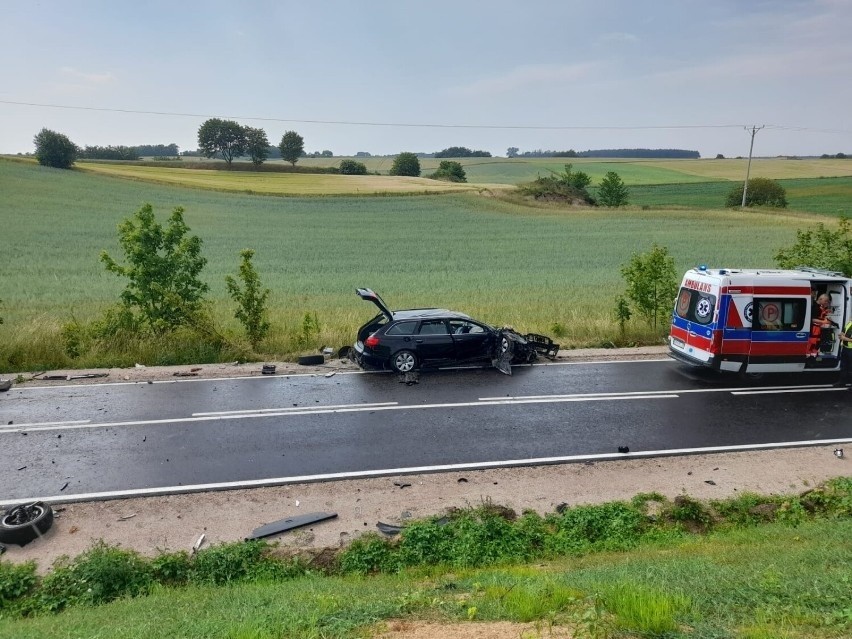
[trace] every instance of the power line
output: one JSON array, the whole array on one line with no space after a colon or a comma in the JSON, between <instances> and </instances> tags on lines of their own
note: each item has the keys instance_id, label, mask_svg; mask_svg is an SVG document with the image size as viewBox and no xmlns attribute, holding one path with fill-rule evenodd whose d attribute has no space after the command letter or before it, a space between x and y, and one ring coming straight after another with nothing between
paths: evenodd
<instances>
[{"instance_id":1,"label":"power line","mask_svg":"<svg viewBox=\"0 0 852 639\"><path fill-rule=\"evenodd\" d=\"M287 123L387 127L432 128L475 129L520 130L651 130L674 129L707 129L740 128L743 124L693 125L614 126L563 126L511 125L486 125L423 123L401 123L331 120L293 119L251 116L230 116L211 114L168 112L80 106L36 103L0 100L0 104L48 108L146 115L204 118L224 118L240 120L250 120ZM789 127L768 125L772 128L785 129Z\"/></svg>"}]
</instances>

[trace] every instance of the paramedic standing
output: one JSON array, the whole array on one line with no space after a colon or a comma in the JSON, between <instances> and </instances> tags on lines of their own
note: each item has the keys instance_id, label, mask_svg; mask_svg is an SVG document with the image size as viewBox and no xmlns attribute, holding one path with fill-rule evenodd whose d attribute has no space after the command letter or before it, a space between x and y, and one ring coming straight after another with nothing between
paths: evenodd
<instances>
[{"instance_id":1,"label":"paramedic standing","mask_svg":"<svg viewBox=\"0 0 852 639\"><path fill-rule=\"evenodd\" d=\"M827 317L831 311L831 297L825 293L821 293L816 300L817 304L813 310L811 333L809 341L809 347L810 355L813 356L819 352L819 349L823 328L828 328L833 324Z\"/></svg>"},{"instance_id":2,"label":"paramedic standing","mask_svg":"<svg viewBox=\"0 0 852 639\"><path fill-rule=\"evenodd\" d=\"M838 338L841 343L841 373L838 385L844 386L852 382L852 319L845 326L843 331L839 334Z\"/></svg>"}]
</instances>

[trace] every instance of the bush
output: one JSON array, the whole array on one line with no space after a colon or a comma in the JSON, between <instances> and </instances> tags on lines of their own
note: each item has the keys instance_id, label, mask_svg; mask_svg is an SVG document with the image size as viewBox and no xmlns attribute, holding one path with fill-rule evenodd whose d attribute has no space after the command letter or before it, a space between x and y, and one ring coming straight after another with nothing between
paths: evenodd
<instances>
[{"instance_id":1,"label":"bush","mask_svg":"<svg viewBox=\"0 0 852 639\"><path fill-rule=\"evenodd\" d=\"M260 539L255 541L239 542L214 546L199 552L193 559L191 581L198 583L224 584L231 582L258 578L264 563L273 561L266 556L268 545Z\"/></svg>"},{"instance_id":2,"label":"bush","mask_svg":"<svg viewBox=\"0 0 852 639\"><path fill-rule=\"evenodd\" d=\"M162 332L192 323L202 310L204 295L210 288L198 278L207 260L200 255L202 242L199 237L188 235L190 230L183 220L183 207L175 207L165 228L157 222L151 204L146 204L131 218L126 219L118 226L119 240L128 264L120 265L103 250L100 257L107 270L130 280L121 295L123 306L138 310L142 322L155 332Z\"/></svg>"},{"instance_id":3,"label":"bush","mask_svg":"<svg viewBox=\"0 0 852 639\"><path fill-rule=\"evenodd\" d=\"M462 165L458 162L445 160L440 162L439 168L429 177L435 179L444 180L452 182L461 183L467 182L466 174Z\"/></svg>"},{"instance_id":4,"label":"bush","mask_svg":"<svg viewBox=\"0 0 852 639\"><path fill-rule=\"evenodd\" d=\"M55 563L53 572L43 579L38 595L39 607L51 611L59 611L69 605L78 604L97 605L123 597L140 595L148 592L153 582L149 565L138 553L112 546L100 541L89 550L72 560L63 557Z\"/></svg>"},{"instance_id":5,"label":"bush","mask_svg":"<svg viewBox=\"0 0 852 639\"><path fill-rule=\"evenodd\" d=\"M404 176L419 177L421 173L421 169L419 160L415 153L408 152L403 152L396 157L389 172L390 176Z\"/></svg>"},{"instance_id":6,"label":"bush","mask_svg":"<svg viewBox=\"0 0 852 639\"><path fill-rule=\"evenodd\" d=\"M788 204L785 190L777 181L766 178L751 178L748 183L745 206L749 207L756 206L766 206L778 208L786 208ZM738 207L742 205L744 186L740 185L732 189L728 195L726 201L726 207Z\"/></svg>"},{"instance_id":7,"label":"bush","mask_svg":"<svg viewBox=\"0 0 852 639\"><path fill-rule=\"evenodd\" d=\"M565 170L561 173L552 172L552 176L538 177L535 181L518 185L518 192L526 196L530 196L536 199L557 200L566 200L570 202L581 202L594 205L595 201L588 193L587 188L591 182L591 178L583 171L573 172L571 164L565 164Z\"/></svg>"},{"instance_id":8,"label":"bush","mask_svg":"<svg viewBox=\"0 0 852 639\"><path fill-rule=\"evenodd\" d=\"M3 561L0 565L0 618L3 611L13 608L16 602L30 593L39 581L35 574L36 566L35 561L29 561L22 564L15 564Z\"/></svg>"},{"instance_id":9,"label":"bush","mask_svg":"<svg viewBox=\"0 0 852 639\"><path fill-rule=\"evenodd\" d=\"M349 159L345 159L340 161L339 170L339 174L350 175L365 175L367 172L367 168L365 164Z\"/></svg>"},{"instance_id":10,"label":"bush","mask_svg":"<svg viewBox=\"0 0 852 639\"><path fill-rule=\"evenodd\" d=\"M35 151L35 157L41 165L66 169L70 168L76 160L79 150L77 146L65 135L44 128L34 137Z\"/></svg>"}]
</instances>

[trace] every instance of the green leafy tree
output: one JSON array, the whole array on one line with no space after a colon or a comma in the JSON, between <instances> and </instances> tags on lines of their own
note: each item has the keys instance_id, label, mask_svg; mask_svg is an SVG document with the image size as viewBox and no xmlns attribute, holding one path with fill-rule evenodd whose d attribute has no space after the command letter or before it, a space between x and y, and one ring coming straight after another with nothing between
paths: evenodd
<instances>
[{"instance_id":1,"label":"green leafy tree","mask_svg":"<svg viewBox=\"0 0 852 639\"><path fill-rule=\"evenodd\" d=\"M198 145L205 157L210 158L220 155L229 166L234 158L245 154L247 145L246 133L245 128L235 121L212 118L204 122L198 130Z\"/></svg>"},{"instance_id":2,"label":"green leafy tree","mask_svg":"<svg viewBox=\"0 0 852 639\"><path fill-rule=\"evenodd\" d=\"M245 249L240 253L242 261L239 267L238 278L242 283L242 287L233 276L226 276L227 289L231 297L238 305L235 316L245 328L247 336L253 348L256 348L269 331L270 324L267 320L268 313L266 303L271 290L262 288L259 276L252 263L254 251L250 249Z\"/></svg>"},{"instance_id":3,"label":"green leafy tree","mask_svg":"<svg viewBox=\"0 0 852 639\"><path fill-rule=\"evenodd\" d=\"M467 182L466 175L462 164L456 161L448 160L440 161L439 167L430 177L434 179L446 180L452 182L459 182L457 183Z\"/></svg>"},{"instance_id":4,"label":"green leafy tree","mask_svg":"<svg viewBox=\"0 0 852 639\"><path fill-rule=\"evenodd\" d=\"M749 207L756 206L766 206L778 208L786 208L788 204L785 190L777 181L766 178L753 178L748 180L748 186L745 205ZM726 207L742 207L744 185L740 185L733 188L729 193L726 199Z\"/></svg>"},{"instance_id":5,"label":"green leafy tree","mask_svg":"<svg viewBox=\"0 0 852 639\"><path fill-rule=\"evenodd\" d=\"M121 295L122 305L128 310L138 310L142 323L156 332L161 332L191 323L197 319L209 287L198 278L207 260L201 256L201 239L187 234L190 230L183 220L183 207L175 207L165 228L157 222L150 204L146 204L130 218L126 219L118 226L119 242L125 254L126 265L118 264L105 250L101 254L101 260L109 271L130 280Z\"/></svg>"},{"instance_id":6,"label":"green leafy tree","mask_svg":"<svg viewBox=\"0 0 852 639\"><path fill-rule=\"evenodd\" d=\"M286 131L279 144L279 148L282 159L289 162L294 166L304 152L304 138L295 131Z\"/></svg>"},{"instance_id":7,"label":"green leafy tree","mask_svg":"<svg viewBox=\"0 0 852 639\"><path fill-rule=\"evenodd\" d=\"M507 150L507 158L513 158L518 156L519 152L519 148L517 147L509 147Z\"/></svg>"},{"instance_id":8,"label":"green leafy tree","mask_svg":"<svg viewBox=\"0 0 852 639\"><path fill-rule=\"evenodd\" d=\"M44 128L34 137L35 151L35 157L41 165L57 168L67 169L71 167L77 159L79 151L78 147L65 135Z\"/></svg>"},{"instance_id":9,"label":"green leafy tree","mask_svg":"<svg viewBox=\"0 0 852 639\"><path fill-rule=\"evenodd\" d=\"M421 169L419 160L416 154L409 152L401 152L394 160L391 168L389 174L393 176L404 176L419 177L421 173Z\"/></svg>"},{"instance_id":10,"label":"green leafy tree","mask_svg":"<svg viewBox=\"0 0 852 639\"><path fill-rule=\"evenodd\" d=\"M628 204L628 190L618 174L614 172L609 171L602 180L598 189L598 200L599 204L609 207L618 207Z\"/></svg>"},{"instance_id":11,"label":"green leafy tree","mask_svg":"<svg viewBox=\"0 0 852 639\"><path fill-rule=\"evenodd\" d=\"M655 330L659 322L670 315L677 291L678 283L673 257L669 255L666 247L661 247L654 243L650 252L643 254L634 253L628 265L622 265L621 272L627 285L626 295L633 303L636 309Z\"/></svg>"},{"instance_id":12,"label":"green leafy tree","mask_svg":"<svg viewBox=\"0 0 852 639\"><path fill-rule=\"evenodd\" d=\"M246 152L250 157L253 164L258 168L269 156L269 142L266 133L263 129L246 126L244 129L244 133L246 140Z\"/></svg>"},{"instance_id":13,"label":"green leafy tree","mask_svg":"<svg viewBox=\"0 0 852 639\"><path fill-rule=\"evenodd\" d=\"M339 170L339 174L352 175L365 175L367 172L367 168L365 164L351 159L345 159L340 161Z\"/></svg>"},{"instance_id":14,"label":"green leafy tree","mask_svg":"<svg viewBox=\"0 0 852 639\"><path fill-rule=\"evenodd\" d=\"M775 256L776 263L782 268L794 268L805 265L844 273L847 277L852 276L852 222L847 217L841 217L837 229L833 230L820 223L814 229L798 230L796 243L790 247L779 249Z\"/></svg>"}]
</instances>

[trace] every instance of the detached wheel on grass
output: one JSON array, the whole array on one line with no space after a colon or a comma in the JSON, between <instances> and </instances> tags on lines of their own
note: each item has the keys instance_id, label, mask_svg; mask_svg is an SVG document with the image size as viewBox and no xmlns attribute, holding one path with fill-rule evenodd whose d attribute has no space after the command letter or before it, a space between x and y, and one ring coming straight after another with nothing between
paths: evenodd
<instances>
[{"instance_id":1,"label":"detached wheel on grass","mask_svg":"<svg viewBox=\"0 0 852 639\"><path fill-rule=\"evenodd\" d=\"M298 365L315 365L324 364L324 355L310 355L308 356L302 356L298 358Z\"/></svg>"},{"instance_id":2,"label":"detached wheel on grass","mask_svg":"<svg viewBox=\"0 0 852 639\"><path fill-rule=\"evenodd\" d=\"M42 502L35 502L30 504L17 506L7 510L0 519L0 543L11 544L23 546L47 532L52 525L54 516L51 506Z\"/></svg>"}]
</instances>

